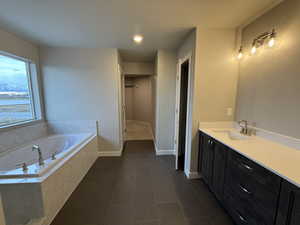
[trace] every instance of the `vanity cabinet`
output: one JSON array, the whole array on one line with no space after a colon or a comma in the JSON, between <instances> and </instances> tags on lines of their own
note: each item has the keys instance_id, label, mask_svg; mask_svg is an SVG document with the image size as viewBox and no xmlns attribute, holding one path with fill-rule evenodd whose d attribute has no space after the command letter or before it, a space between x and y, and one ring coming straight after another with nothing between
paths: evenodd
<instances>
[{"instance_id":1,"label":"vanity cabinet","mask_svg":"<svg viewBox=\"0 0 300 225\"><path fill-rule=\"evenodd\" d=\"M225 146L218 142L214 141L214 149L213 172L212 185L212 189L216 196L219 201L222 201L223 199L224 184L225 178L225 173L227 158L227 150Z\"/></svg>"},{"instance_id":2,"label":"vanity cabinet","mask_svg":"<svg viewBox=\"0 0 300 225\"><path fill-rule=\"evenodd\" d=\"M300 189L246 157L233 150L204 133L200 132L200 142L199 146L200 156L199 160L200 165L199 168L204 180L220 202L225 208L237 225L300 225Z\"/></svg>"},{"instance_id":3,"label":"vanity cabinet","mask_svg":"<svg viewBox=\"0 0 300 225\"><path fill-rule=\"evenodd\" d=\"M292 184L286 181L284 181L283 180L281 189L279 202L277 216L276 225L299 225L300 223L300 188L299 188Z\"/></svg>"},{"instance_id":4,"label":"vanity cabinet","mask_svg":"<svg viewBox=\"0 0 300 225\"><path fill-rule=\"evenodd\" d=\"M202 152L202 157L201 172L202 173L204 182L211 188L212 188L213 169L214 153L214 143L212 137L211 139L208 135L202 134L200 140L203 151Z\"/></svg>"},{"instance_id":5,"label":"vanity cabinet","mask_svg":"<svg viewBox=\"0 0 300 225\"><path fill-rule=\"evenodd\" d=\"M201 155L202 160L201 168L201 172L203 176L203 180L216 195L219 200L223 200L223 190L225 175L226 158L227 156L225 146L221 144L212 138L204 134L200 136L200 144L202 148Z\"/></svg>"}]
</instances>

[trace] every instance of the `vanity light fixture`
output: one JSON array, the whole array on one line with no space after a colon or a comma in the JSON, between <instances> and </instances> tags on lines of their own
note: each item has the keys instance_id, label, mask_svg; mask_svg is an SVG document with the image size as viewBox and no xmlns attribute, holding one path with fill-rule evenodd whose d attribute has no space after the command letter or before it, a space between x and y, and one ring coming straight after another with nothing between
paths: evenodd
<instances>
[{"instance_id":1,"label":"vanity light fixture","mask_svg":"<svg viewBox=\"0 0 300 225\"><path fill-rule=\"evenodd\" d=\"M243 55L243 48L244 47L240 46L240 49L239 49L237 57L239 60L242 59Z\"/></svg>"},{"instance_id":2,"label":"vanity light fixture","mask_svg":"<svg viewBox=\"0 0 300 225\"><path fill-rule=\"evenodd\" d=\"M252 45L251 54L253 55L257 52L257 48L258 48L264 45L266 40L268 40L268 45L269 47L273 47L275 44L276 32L274 28L271 32L266 32L260 35L254 39Z\"/></svg>"}]
</instances>

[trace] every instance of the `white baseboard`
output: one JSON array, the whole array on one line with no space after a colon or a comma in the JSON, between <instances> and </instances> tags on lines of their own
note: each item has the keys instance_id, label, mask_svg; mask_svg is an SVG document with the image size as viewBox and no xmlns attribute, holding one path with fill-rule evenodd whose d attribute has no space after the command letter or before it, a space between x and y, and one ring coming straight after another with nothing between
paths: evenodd
<instances>
[{"instance_id":1,"label":"white baseboard","mask_svg":"<svg viewBox=\"0 0 300 225\"><path fill-rule=\"evenodd\" d=\"M176 153L173 149L167 150L162 150L158 149L156 143L154 139L154 143L155 151L156 155L176 155Z\"/></svg>"},{"instance_id":2,"label":"white baseboard","mask_svg":"<svg viewBox=\"0 0 300 225\"><path fill-rule=\"evenodd\" d=\"M173 150L157 150L156 148L156 155L175 155L175 151Z\"/></svg>"},{"instance_id":3,"label":"white baseboard","mask_svg":"<svg viewBox=\"0 0 300 225\"><path fill-rule=\"evenodd\" d=\"M115 151L100 151L99 153L99 157L118 157L122 156L122 150L117 151L119 150Z\"/></svg>"},{"instance_id":4,"label":"white baseboard","mask_svg":"<svg viewBox=\"0 0 300 225\"><path fill-rule=\"evenodd\" d=\"M198 172L184 171L187 178L190 179L198 179L202 177Z\"/></svg>"},{"instance_id":5,"label":"white baseboard","mask_svg":"<svg viewBox=\"0 0 300 225\"><path fill-rule=\"evenodd\" d=\"M43 218L30 220L26 225L42 225L45 220L44 216Z\"/></svg>"}]
</instances>

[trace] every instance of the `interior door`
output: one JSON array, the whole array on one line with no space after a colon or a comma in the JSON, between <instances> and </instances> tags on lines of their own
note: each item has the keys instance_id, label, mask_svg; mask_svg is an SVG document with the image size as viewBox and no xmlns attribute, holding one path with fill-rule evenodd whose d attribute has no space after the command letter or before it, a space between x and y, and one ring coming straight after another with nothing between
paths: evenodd
<instances>
[{"instance_id":1,"label":"interior door","mask_svg":"<svg viewBox=\"0 0 300 225\"><path fill-rule=\"evenodd\" d=\"M179 127L179 116L180 98L180 90L181 82L180 84L181 79L179 78L181 78L180 73L181 75L181 62L180 59L177 65L177 69L176 84L176 99L175 116L175 128L174 143L174 147L176 155L176 159L175 166L176 170L178 170L178 155L179 157L178 150L178 145Z\"/></svg>"},{"instance_id":2,"label":"interior door","mask_svg":"<svg viewBox=\"0 0 300 225\"><path fill-rule=\"evenodd\" d=\"M185 156L187 140L187 123L188 93L189 69L189 60L185 60L181 65L180 86L180 90L179 111L179 127L177 143L178 143L178 169L180 170L184 170L185 164Z\"/></svg>"}]
</instances>

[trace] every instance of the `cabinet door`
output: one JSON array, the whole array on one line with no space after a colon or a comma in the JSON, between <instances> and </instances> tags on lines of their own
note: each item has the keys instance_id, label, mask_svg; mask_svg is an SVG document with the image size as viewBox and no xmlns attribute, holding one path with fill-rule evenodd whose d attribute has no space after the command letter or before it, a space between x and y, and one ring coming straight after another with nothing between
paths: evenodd
<instances>
[{"instance_id":1,"label":"cabinet door","mask_svg":"<svg viewBox=\"0 0 300 225\"><path fill-rule=\"evenodd\" d=\"M283 181L281 190L279 203L277 215L276 225L299 225L300 223L300 188L297 187L293 185L286 181Z\"/></svg>"},{"instance_id":2,"label":"cabinet door","mask_svg":"<svg viewBox=\"0 0 300 225\"><path fill-rule=\"evenodd\" d=\"M217 142L216 142L214 146L214 156L213 175L213 182L212 180L213 191L218 199L221 201L223 200L223 192L225 176L225 172L227 156L227 148L223 145Z\"/></svg>"},{"instance_id":3,"label":"cabinet door","mask_svg":"<svg viewBox=\"0 0 300 225\"><path fill-rule=\"evenodd\" d=\"M213 168L213 158L214 160L213 144L214 144L212 140L209 136L203 134L201 147L200 151L202 151L202 168L201 170L204 181L208 184L211 189L212 184Z\"/></svg>"}]
</instances>

